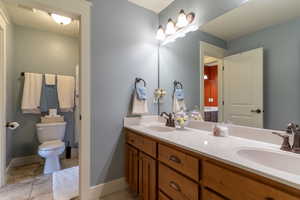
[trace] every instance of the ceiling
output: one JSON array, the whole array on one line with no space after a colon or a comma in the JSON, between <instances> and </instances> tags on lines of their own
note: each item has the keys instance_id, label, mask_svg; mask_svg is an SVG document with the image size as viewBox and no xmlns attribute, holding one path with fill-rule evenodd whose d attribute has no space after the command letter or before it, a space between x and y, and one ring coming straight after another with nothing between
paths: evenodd
<instances>
[{"instance_id":1,"label":"ceiling","mask_svg":"<svg viewBox=\"0 0 300 200\"><path fill-rule=\"evenodd\" d=\"M69 24L64 26L64 25L57 24L49 15L47 12L40 10L35 10L35 13L31 7L22 6L12 3L5 3L5 6L10 17L13 23L19 25L37 29L39 30L52 32L60 34L68 35L69 36L78 37L80 32L79 23L80 25L79 20L74 20Z\"/></svg>"},{"instance_id":2,"label":"ceiling","mask_svg":"<svg viewBox=\"0 0 300 200\"><path fill-rule=\"evenodd\" d=\"M225 40L231 40L236 39L248 34L253 33L267 27L274 25L283 23L300 16L300 0L250 0L238 8L232 10L200 27L200 31L206 32Z\"/></svg>"},{"instance_id":3,"label":"ceiling","mask_svg":"<svg viewBox=\"0 0 300 200\"><path fill-rule=\"evenodd\" d=\"M170 5L174 0L127 0L132 3L133 3L150 10L156 12L154 13L159 13L164 9Z\"/></svg>"}]
</instances>

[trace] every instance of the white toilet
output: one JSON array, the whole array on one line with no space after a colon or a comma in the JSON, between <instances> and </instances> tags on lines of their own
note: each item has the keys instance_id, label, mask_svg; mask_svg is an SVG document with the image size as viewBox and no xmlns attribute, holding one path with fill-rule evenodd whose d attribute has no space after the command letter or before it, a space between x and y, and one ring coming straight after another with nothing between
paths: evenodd
<instances>
[{"instance_id":1,"label":"white toilet","mask_svg":"<svg viewBox=\"0 0 300 200\"><path fill-rule=\"evenodd\" d=\"M45 159L44 174L47 174L52 173L61 169L60 165L59 156L63 153L65 149L65 145L63 141L65 133L66 126L66 122L61 122L59 123L42 123L36 124L38 138L41 144L39 147L38 154Z\"/></svg>"}]
</instances>

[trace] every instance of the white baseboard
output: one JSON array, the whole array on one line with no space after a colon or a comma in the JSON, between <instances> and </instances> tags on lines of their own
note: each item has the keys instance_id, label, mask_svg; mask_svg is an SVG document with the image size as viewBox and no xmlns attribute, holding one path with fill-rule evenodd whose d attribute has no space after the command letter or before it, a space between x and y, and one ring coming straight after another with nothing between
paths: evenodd
<instances>
[{"instance_id":1,"label":"white baseboard","mask_svg":"<svg viewBox=\"0 0 300 200\"><path fill-rule=\"evenodd\" d=\"M32 155L32 156L21 157L13 158L10 162L8 166L7 170L12 167L16 167L20 166L27 165L40 162L43 162L43 160L40 156L36 155Z\"/></svg>"},{"instance_id":2,"label":"white baseboard","mask_svg":"<svg viewBox=\"0 0 300 200\"><path fill-rule=\"evenodd\" d=\"M115 192L121 191L127 189L127 184L125 180L125 178L120 178L107 183L101 184L91 187L90 188L90 192L89 190L90 198L88 199L92 200L99 199L99 197L101 197L106 196Z\"/></svg>"}]
</instances>

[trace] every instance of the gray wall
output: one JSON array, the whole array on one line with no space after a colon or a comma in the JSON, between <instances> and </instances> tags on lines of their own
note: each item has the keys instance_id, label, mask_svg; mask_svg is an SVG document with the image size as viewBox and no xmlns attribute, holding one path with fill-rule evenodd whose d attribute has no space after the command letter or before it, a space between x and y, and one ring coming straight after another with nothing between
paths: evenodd
<instances>
[{"instance_id":1,"label":"gray wall","mask_svg":"<svg viewBox=\"0 0 300 200\"><path fill-rule=\"evenodd\" d=\"M264 101L265 115L264 124L265 128L278 129L284 129L288 122L293 121L299 123L300 121L300 112L299 108L300 96L299 88L300 84L300 61L299 57L300 53L300 18L283 24L270 27L260 31L238 39L228 42L228 55L234 54L263 46L264 50Z\"/></svg>"},{"instance_id":2,"label":"gray wall","mask_svg":"<svg viewBox=\"0 0 300 200\"><path fill-rule=\"evenodd\" d=\"M13 78L14 80L14 62L13 64L14 58L14 26L10 23L7 27L7 72L6 76L7 80L7 84L6 91L7 89L6 96L6 120L7 122L14 121L15 112L16 108L15 104L13 104L14 100L13 98L14 94L14 89L13 87L14 83ZM12 141L13 131L7 129L6 138L6 164L8 165L12 158L13 151L12 146L13 148Z\"/></svg>"},{"instance_id":3,"label":"gray wall","mask_svg":"<svg viewBox=\"0 0 300 200\"><path fill-rule=\"evenodd\" d=\"M133 90L135 77L140 77L145 79L148 84L149 98L149 105L151 113L157 113L157 106L153 104L152 94L157 85L158 80L157 73L157 42L155 39L155 33L158 26L158 16L154 13L130 3L126 0L94 0L92 8L91 25L91 35L92 47L91 51L92 83L92 117L91 174L91 184L94 185L113 180L124 176L124 134L122 134L123 123L123 118L129 114L129 109L131 102L131 97Z\"/></svg>"},{"instance_id":4,"label":"gray wall","mask_svg":"<svg viewBox=\"0 0 300 200\"><path fill-rule=\"evenodd\" d=\"M35 124L40 121L40 115L22 114L20 110L24 78L20 78L20 73L23 72L50 73L54 73L66 75L75 75L75 68L79 61L79 39L49 32L45 32L21 26L15 25L15 51L14 60L15 68L13 76L13 80L15 88L14 100L13 104L17 107L15 119L22 125L13 134L13 157L26 156L36 154L39 143L37 139ZM69 113L65 115L67 123L66 139L73 140L74 132L74 128L73 113Z\"/></svg>"},{"instance_id":5,"label":"gray wall","mask_svg":"<svg viewBox=\"0 0 300 200\"><path fill-rule=\"evenodd\" d=\"M200 105L200 41L204 41L226 49L226 43L225 41L197 30L196 32L190 33L184 38L178 39L175 43L171 43L165 46L162 46L160 52L160 87L167 89L167 94L164 98L164 102L160 107L160 111L164 111L171 112L172 104L173 81L176 80L180 81L184 84L185 94L185 99L188 109L192 109L196 105ZM245 0L228 0L224 1L216 0L176 0L159 14L159 23L165 26L169 17L176 21L180 10L180 9L184 9L186 13L195 11L199 26L222 14L241 5Z\"/></svg>"}]
</instances>

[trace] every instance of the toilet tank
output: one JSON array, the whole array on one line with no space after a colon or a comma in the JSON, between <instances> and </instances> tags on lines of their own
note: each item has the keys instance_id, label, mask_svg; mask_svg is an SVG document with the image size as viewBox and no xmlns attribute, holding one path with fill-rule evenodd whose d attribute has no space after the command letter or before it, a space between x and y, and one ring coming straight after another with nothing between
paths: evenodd
<instances>
[{"instance_id":1,"label":"toilet tank","mask_svg":"<svg viewBox=\"0 0 300 200\"><path fill-rule=\"evenodd\" d=\"M59 123L40 123L36 124L37 129L37 133L38 139L40 143L43 143L47 141L56 140L60 140L62 141L64 139L66 127L66 122L61 122Z\"/></svg>"}]
</instances>

